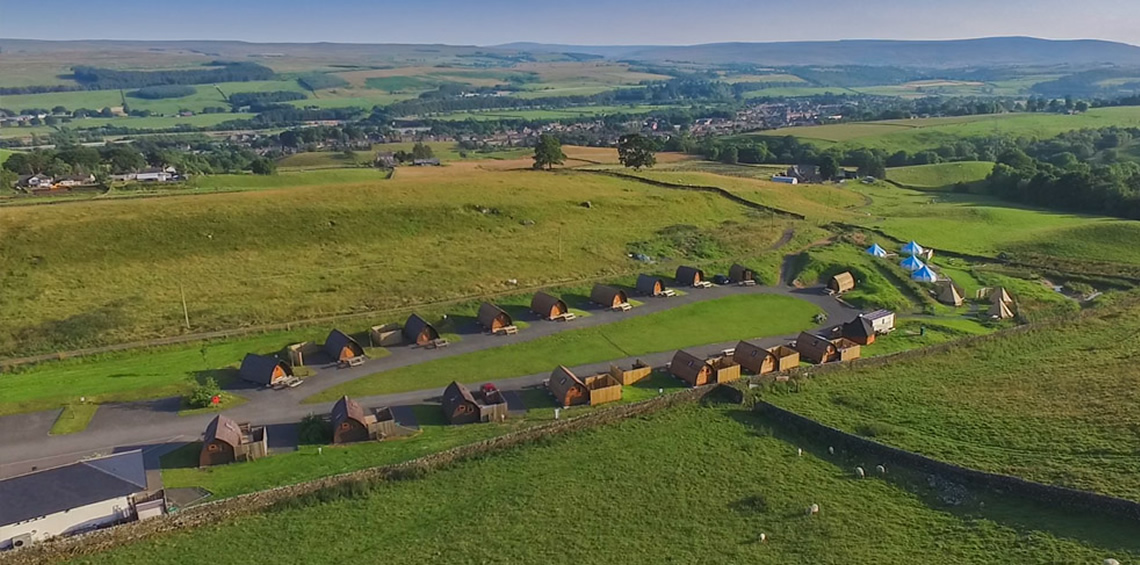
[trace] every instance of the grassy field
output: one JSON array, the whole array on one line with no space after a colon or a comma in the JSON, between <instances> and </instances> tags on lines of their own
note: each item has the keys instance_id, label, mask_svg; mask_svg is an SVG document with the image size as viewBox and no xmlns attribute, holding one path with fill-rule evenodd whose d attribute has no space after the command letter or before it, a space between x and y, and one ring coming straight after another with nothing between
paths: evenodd
<instances>
[{"instance_id":1,"label":"grassy field","mask_svg":"<svg viewBox=\"0 0 1140 565\"><path fill-rule=\"evenodd\" d=\"M935 148L963 137L980 137L996 135L1010 135L1045 138L1076 129L1140 125L1140 108L1136 107L1095 108L1086 113L1075 115L1045 114L1030 113L932 118L917 120L891 120L879 122L862 122L777 129L756 134L763 136L780 136L791 135L808 140L819 140L828 143L838 143L845 148L863 147L884 149L889 152L904 150L911 152Z\"/></svg>"},{"instance_id":2,"label":"grassy field","mask_svg":"<svg viewBox=\"0 0 1140 565\"><path fill-rule=\"evenodd\" d=\"M373 170L322 171L261 177L251 175L203 177L202 186L246 187L263 189L197 196L82 202L59 206L0 207L0 254L8 260L0 280L6 298L0 306L0 356L181 333L183 324L180 286L184 290L193 332L385 308L509 289L508 278L528 286L610 275L639 268L628 256L631 242L662 242L676 261L760 256L788 227L783 222L758 222L756 213L714 196L664 190L621 179L526 170L529 159L515 161L465 162L437 168L405 168L389 181ZM481 261L460 261L476 255Z\"/></svg>"},{"instance_id":3,"label":"grassy field","mask_svg":"<svg viewBox=\"0 0 1140 565\"><path fill-rule=\"evenodd\" d=\"M955 162L935 164L892 168L887 170L887 179L911 187L929 189L950 188L959 183L967 184L974 183L984 180L993 169L994 164L990 162Z\"/></svg>"},{"instance_id":4,"label":"grassy field","mask_svg":"<svg viewBox=\"0 0 1140 565\"><path fill-rule=\"evenodd\" d=\"M50 431L50 435L62 435L80 432L86 428L98 409L98 405L93 403L80 403L65 404Z\"/></svg>"},{"instance_id":5,"label":"grassy field","mask_svg":"<svg viewBox=\"0 0 1140 565\"><path fill-rule=\"evenodd\" d=\"M915 292L905 285L898 285L898 278L890 278L891 273L895 273L891 259L877 259L868 255L855 246L845 243L836 243L826 246L813 248L801 255L798 261L799 270L794 278L806 287L818 284L826 284L831 277L841 272L850 271L857 279L857 287L845 295L844 300L865 309L883 308L904 312L920 309L922 305Z\"/></svg>"},{"instance_id":6,"label":"grassy field","mask_svg":"<svg viewBox=\"0 0 1140 565\"><path fill-rule=\"evenodd\" d=\"M13 154L13 151L4 149L0 149L0 164L7 160L7 158Z\"/></svg>"},{"instance_id":7,"label":"grassy field","mask_svg":"<svg viewBox=\"0 0 1140 565\"><path fill-rule=\"evenodd\" d=\"M857 462L823 457L825 451L775 434L767 422L739 408L689 406L474 460L417 480L383 483L355 496L322 503L298 503L277 510L129 545L77 561L85 563L212 563L249 560L336 563L366 555L383 555L384 562L513 563L609 563L629 561L631 554L644 563L933 563L960 564L1014 562L1098 563L1109 555L1125 562L1140 555L1131 523L973 492L963 507L944 506L922 478L897 469L890 480L851 480L849 468ZM810 504L820 505L819 516L804 515ZM796 445L806 447L804 458L795 456Z\"/></svg>"},{"instance_id":8,"label":"grassy field","mask_svg":"<svg viewBox=\"0 0 1140 565\"><path fill-rule=\"evenodd\" d=\"M1140 461L1134 456L1140 446L1134 407L1140 398L1140 378L1131 365L1138 346L1135 337L1140 330L1140 309L1132 307L1075 322L887 366L836 373L807 383L799 393L773 394L772 399L780 405L844 429L870 435L877 440L969 466L1027 477L1036 480L1140 500Z\"/></svg>"},{"instance_id":9,"label":"grassy field","mask_svg":"<svg viewBox=\"0 0 1140 565\"><path fill-rule=\"evenodd\" d=\"M0 138L26 138L35 135L48 135L63 128L69 128L74 130L91 129L106 126L111 126L133 130L166 130L181 126L196 127L211 127L230 120L251 118L252 114L217 113L219 114L200 114L191 116L145 117L89 118L78 119L57 126L17 127L8 127L0 128Z\"/></svg>"},{"instance_id":10,"label":"grassy field","mask_svg":"<svg viewBox=\"0 0 1140 565\"><path fill-rule=\"evenodd\" d=\"M563 332L535 340L417 364L365 377L324 391L305 400L312 403L333 400L343 395L366 396L442 387L454 380L471 384L552 371L558 365L574 366L724 341L791 334L814 325L812 319L819 311L814 305L790 297L757 294L736 296L682 306L665 311L601 326Z\"/></svg>"},{"instance_id":11,"label":"grassy field","mask_svg":"<svg viewBox=\"0 0 1140 565\"><path fill-rule=\"evenodd\" d=\"M569 119L618 113L637 114L649 113L662 107L657 106L641 105L630 105L626 106L585 106L569 108L548 109L494 110L455 112L430 116L435 119L454 121L474 120L479 121L508 120L540 120Z\"/></svg>"}]
</instances>

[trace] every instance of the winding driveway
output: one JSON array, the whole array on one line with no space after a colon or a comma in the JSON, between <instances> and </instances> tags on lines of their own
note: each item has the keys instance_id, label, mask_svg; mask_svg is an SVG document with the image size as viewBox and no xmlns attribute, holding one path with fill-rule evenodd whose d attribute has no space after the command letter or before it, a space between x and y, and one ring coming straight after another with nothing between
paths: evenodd
<instances>
[{"instance_id":1,"label":"winding driveway","mask_svg":"<svg viewBox=\"0 0 1140 565\"><path fill-rule=\"evenodd\" d=\"M515 336L493 336L472 330L447 348L428 350L407 346L391 348L389 356L367 361L359 367L338 369L333 366L317 367L316 374L295 389L277 390L250 388L237 391L249 399L247 403L224 412L235 420L270 426L293 424L308 414L328 413L333 403L301 404L303 399L330 388L365 376L427 361L537 339L564 331L601 325L663 311L679 306L735 295L755 293L791 296L815 304L827 314L830 327L853 316L856 310L823 292L821 288L805 289L761 286L753 287L718 286L707 289L689 289L683 297L645 299L645 304L625 313L595 309L590 315L568 323L527 320L532 325ZM47 434L59 410L0 417L0 479L72 462L91 455L139 447L149 454L148 465L157 466L157 455L187 442L196 441L215 413L178 416L180 401L177 397L140 402L102 405L85 431L69 435L51 436ZM356 399L366 406L400 406L435 401L442 393L442 387L416 391ZM548 372L496 381L501 390L512 391L540 384L548 377ZM611 363L630 364L634 359L620 359L572 368L581 374L606 370ZM654 366L664 365L673 355L672 350L638 357ZM690 350L710 353L734 346L734 342L695 347ZM781 336L754 340L766 346L782 344L795 336Z\"/></svg>"}]
</instances>

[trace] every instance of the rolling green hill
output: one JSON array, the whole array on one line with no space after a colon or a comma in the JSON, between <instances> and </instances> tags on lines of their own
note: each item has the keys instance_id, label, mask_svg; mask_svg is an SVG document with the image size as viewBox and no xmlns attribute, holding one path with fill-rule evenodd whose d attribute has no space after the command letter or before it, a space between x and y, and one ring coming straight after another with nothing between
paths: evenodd
<instances>
[{"instance_id":1,"label":"rolling green hill","mask_svg":"<svg viewBox=\"0 0 1140 565\"><path fill-rule=\"evenodd\" d=\"M951 187L959 183L969 184L983 180L992 171L994 164L990 162L970 161L892 168L888 170L887 179L909 187L935 189Z\"/></svg>"}]
</instances>

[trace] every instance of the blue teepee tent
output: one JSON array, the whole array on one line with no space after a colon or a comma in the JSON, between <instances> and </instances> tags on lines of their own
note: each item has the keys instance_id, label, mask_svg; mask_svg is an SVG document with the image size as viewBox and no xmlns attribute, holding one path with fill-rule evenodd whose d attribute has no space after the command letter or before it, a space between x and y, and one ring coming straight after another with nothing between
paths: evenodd
<instances>
[{"instance_id":1,"label":"blue teepee tent","mask_svg":"<svg viewBox=\"0 0 1140 565\"><path fill-rule=\"evenodd\" d=\"M925 264L919 259L912 255L905 259L900 262L900 266L901 266L909 271L914 272L926 267Z\"/></svg>"},{"instance_id":2,"label":"blue teepee tent","mask_svg":"<svg viewBox=\"0 0 1140 565\"><path fill-rule=\"evenodd\" d=\"M912 273L912 279L919 282L933 283L938 281L937 274L927 266L924 266Z\"/></svg>"},{"instance_id":3,"label":"blue teepee tent","mask_svg":"<svg viewBox=\"0 0 1140 565\"><path fill-rule=\"evenodd\" d=\"M887 257L887 252L880 246L876 243L869 247L866 251L869 255L880 258L884 258Z\"/></svg>"},{"instance_id":4,"label":"blue teepee tent","mask_svg":"<svg viewBox=\"0 0 1140 565\"><path fill-rule=\"evenodd\" d=\"M924 248L912 240L906 245L902 249L902 254L916 255L920 255L924 253Z\"/></svg>"}]
</instances>

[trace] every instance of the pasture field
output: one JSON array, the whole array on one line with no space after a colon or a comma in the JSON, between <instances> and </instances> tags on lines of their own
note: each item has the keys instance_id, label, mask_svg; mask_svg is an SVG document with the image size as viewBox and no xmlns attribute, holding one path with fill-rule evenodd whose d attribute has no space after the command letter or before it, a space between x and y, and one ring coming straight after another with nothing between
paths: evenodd
<instances>
[{"instance_id":1,"label":"pasture field","mask_svg":"<svg viewBox=\"0 0 1140 565\"><path fill-rule=\"evenodd\" d=\"M968 184L983 181L993 169L995 163L989 162L974 161L970 162L955 162L892 168L887 170L887 179L909 187L929 189L950 188L959 183Z\"/></svg>"},{"instance_id":2,"label":"pasture field","mask_svg":"<svg viewBox=\"0 0 1140 565\"><path fill-rule=\"evenodd\" d=\"M824 142L839 143L842 148L866 147L883 149L888 152L903 150L910 152L936 148L964 137L981 137L997 135L1009 135L1044 138L1077 129L1140 125L1140 107L1113 107L1093 109L1083 114L1073 115L1022 113L921 119L917 120L891 120L879 122L859 122L778 129L752 134L760 137L792 135L809 141L820 140Z\"/></svg>"},{"instance_id":3,"label":"pasture field","mask_svg":"<svg viewBox=\"0 0 1140 565\"><path fill-rule=\"evenodd\" d=\"M824 95L858 94L858 92L846 87L826 86L828 87L812 86L776 86L747 92L743 95L747 99L751 99L769 97L802 97Z\"/></svg>"},{"instance_id":4,"label":"pasture field","mask_svg":"<svg viewBox=\"0 0 1140 565\"><path fill-rule=\"evenodd\" d=\"M563 332L539 339L426 362L372 375L331 388L309 398L306 402L325 402L347 395L357 397L410 391L445 386L454 380L470 384L548 372L558 365L574 366L725 341L792 334L812 326L814 316L820 311L812 304L785 296L755 294L736 296L682 306L665 311L601 326Z\"/></svg>"},{"instance_id":5,"label":"pasture field","mask_svg":"<svg viewBox=\"0 0 1140 565\"><path fill-rule=\"evenodd\" d=\"M311 94L301 88L295 80L273 80L194 85L195 93L184 97L153 100L131 97L131 90L126 90L126 102L131 109L148 110L153 113L171 115L183 110L199 112L206 107L222 107L228 110L230 106L218 89L228 95L246 92L289 91ZM124 100L119 90L85 90L68 92L0 96L0 107L14 108L52 108L58 105L73 111L80 108L99 110L105 107L121 107ZM302 105L307 101L299 101ZM231 119L239 119L240 115Z\"/></svg>"},{"instance_id":6,"label":"pasture field","mask_svg":"<svg viewBox=\"0 0 1140 565\"><path fill-rule=\"evenodd\" d=\"M238 327L387 308L511 289L508 278L530 287L614 275L640 267L628 257L630 243L663 241L674 260L709 260L758 256L781 237L787 222L759 222L755 212L714 196L665 190L626 180L573 173L492 169L529 167L528 159L516 161L462 162L443 167L403 168L389 181L373 170L320 171L263 177L248 176L204 177L203 185L254 186L263 189L195 196L76 202L55 206L7 206L0 209L0 255L7 259L0 283L6 298L0 306L0 354L10 356L183 333L181 291L185 291L192 331Z\"/></svg>"},{"instance_id":7,"label":"pasture field","mask_svg":"<svg viewBox=\"0 0 1140 565\"><path fill-rule=\"evenodd\" d=\"M921 476L898 471L886 479L851 480L852 461L825 457L825 449L774 434L768 422L738 407L692 405L471 460L419 479L376 484L354 495L323 502L304 500L272 511L128 545L75 561L85 563L210 563L253 560L335 563L375 554L392 563L456 562L609 563L628 561L631 554L648 563L685 562L765 563L896 563L973 564L1007 562L1098 563L1108 555L1125 562L1140 556L1140 550L1131 523L976 492L963 507L943 506ZM804 508L818 503L821 514L809 518ZM804 457L795 457L797 444L806 448Z\"/></svg>"},{"instance_id":8,"label":"pasture field","mask_svg":"<svg viewBox=\"0 0 1140 565\"><path fill-rule=\"evenodd\" d=\"M199 114L191 116L169 116L94 118L77 119L57 126L7 127L0 128L0 138L28 138L34 135L49 135L57 130L66 128L77 130L97 128L105 126L111 126L135 130L169 130L180 126L197 127L211 127L227 121L252 118L253 114L216 113L218 114Z\"/></svg>"},{"instance_id":9,"label":"pasture field","mask_svg":"<svg viewBox=\"0 0 1140 565\"><path fill-rule=\"evenodd\" d=\"M661 108L660 106L638 105L626 106L586 106L545 110L541 109L498 110L464 111L433 115L432 118L449 121L462 121L470 119L478 121L509 120L530 120L569 119L618 113L634 114L648 113Z\"/></svg>"},{"instance_id":10,"label":"pasture field","mask_svg":"<svg viewBox=\"0 0 1140 565\"><path fill-rule=\"evenodd\" d=\"M1140 378L1132 364L1140 346L1134 336L1140 331L1140 308L1133 303L1106 307L1094 316L1057 325L879 367L838 372L803 383L798 393L788 392L769 395L774 403L842 429L871 436L876 440L967 466L1025 477L1034 480L1140 500L1140 461L1134 456L1140 447L1135 406L1140 397Z\"/></svg>"}]
</instances>

